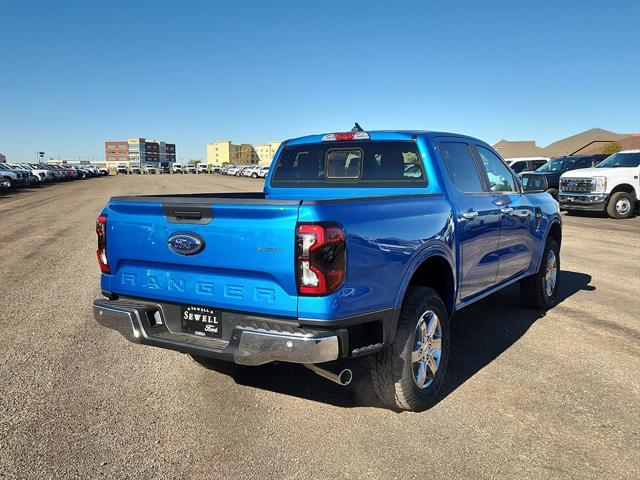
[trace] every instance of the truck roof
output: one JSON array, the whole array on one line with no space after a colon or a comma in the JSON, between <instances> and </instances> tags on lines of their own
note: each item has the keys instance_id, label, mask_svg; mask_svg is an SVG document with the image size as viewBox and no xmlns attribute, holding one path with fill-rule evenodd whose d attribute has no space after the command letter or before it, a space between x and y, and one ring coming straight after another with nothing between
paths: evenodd
<instances>
[{"instance_id":1,"label":"truck roof","mask_svg":"<svg viewBox=\"0 0 640 480\"><path fill-rule=\"evenodd\" d=\"M367 131L363 131L368 134L371 140L384 140L411 141L417 136L433 137L440 136L451 136L462 137L480 141L479 139L467 135L445 132L418 130L385 130ZM325 135L339 132L326 132L328 133L309 135L290 139L283 142L286 145L295 145L315 143L321 143Z\"/></svg>"}]
</instances>

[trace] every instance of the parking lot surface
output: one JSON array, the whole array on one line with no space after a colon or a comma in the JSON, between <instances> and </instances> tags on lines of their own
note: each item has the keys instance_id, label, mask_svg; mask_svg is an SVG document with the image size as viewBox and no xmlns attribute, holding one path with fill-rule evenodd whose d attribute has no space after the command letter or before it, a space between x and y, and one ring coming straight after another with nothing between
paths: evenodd
<instances>
[{"instance_id":1,"label":"parking lot surface","mask_svg":"<svg viewBox=\"0 0 640 480\"><path fill-rule=\"evenodd\" d=\"M456 315L448 378L438 405L423 414L399 413L381 408L369 390L363 368L354 369L354 384L344 389L296 365L272 365L254 368L231 367L223 372L207 371L180 353L130 344L116 333L98 326L92 318L91 301L100 296L94 220L109 196L127 194L261 191L261 181L213 175L160 175L156 176L113 176L6 193L0 196L0 478L403 478L639 478L640 424L640 217L625 221L594 217L564 217L560 305L546 313L522 309L515 286L487 298Z\"/></svg>"}]
</instances>

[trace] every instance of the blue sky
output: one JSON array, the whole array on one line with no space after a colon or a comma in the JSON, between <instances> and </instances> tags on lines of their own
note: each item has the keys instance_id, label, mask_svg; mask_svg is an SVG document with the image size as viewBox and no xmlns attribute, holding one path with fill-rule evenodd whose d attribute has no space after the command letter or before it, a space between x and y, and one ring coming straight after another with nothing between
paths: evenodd
<instances>
[{"instance_id":1,"label":"blue sky","mask_svg":"<svg viewBox=\"0 0 640 480\"><path fill-rule=\"evenodd\" d=\"M517 1L318 2L176 1L121 2L0 0L0 151L15 161L32 160L39 149L57 157L103 158L104 140L141 136L176 142L179 158L203 158L206 142L224 139L252 143L349 128L357 121L366 129L424 129L454 131L474 135L492 143L502 139L535 139L541 145L595 126L624 133L640 131L640 2L634 0L521 2Z\"/></svg>"}]
</instances>

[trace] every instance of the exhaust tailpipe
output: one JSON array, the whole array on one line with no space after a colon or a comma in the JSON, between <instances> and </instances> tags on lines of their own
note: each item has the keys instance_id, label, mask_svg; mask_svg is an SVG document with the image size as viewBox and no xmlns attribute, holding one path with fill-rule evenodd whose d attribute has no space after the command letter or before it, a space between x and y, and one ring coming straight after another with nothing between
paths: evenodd
<instances>
[{"instance_id":1,"label":"exhaust tailpipe","mask_svg":"<svg viewBox=\"0 0 640 480\"><path fill-rule=\"evenodd\" d=\"M350 384L353 376L351 369L343 369L337 373L321 368L314 364L304 364L304 366L312 371L317 374L342 386L346 386Z\"/></svg>"}]
</instances>

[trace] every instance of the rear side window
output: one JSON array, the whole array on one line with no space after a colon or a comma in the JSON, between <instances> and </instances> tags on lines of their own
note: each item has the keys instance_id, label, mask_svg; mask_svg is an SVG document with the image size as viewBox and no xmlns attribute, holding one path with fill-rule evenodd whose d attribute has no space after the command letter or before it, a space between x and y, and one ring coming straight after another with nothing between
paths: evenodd
<instances>
[{"instance_id":1,"label":"rear side window","mask_svg":"<svg viewBox=\"0 0 640 480\"><path fill-rule=\"evenodd\" d=\"M576 161L572 167L572 169L588 168L593 166L593 158L591 157L586 157L588 158L583 158L576 160Z\"/></svg>"},{"instance_id":2,"label":"rear side window","mask_svg":"<svg viewBox=\"0 0 640 480\"><path fill-rule=\"evenodd\" d=\"M518 173L522 173L520 172L524 171L527 166L527 163L525 162L515 162L515 163L511 165L511 169L515 172Z\"/></svg>"},{"instance_id":3,"label":"rear side window","mask_svg":"<svg viewBox=\"0 0 640 480\"><path fill-rule=\"evenodd\" d=\"M475 162L468 144L457 142L444 142L438 144L438 148L443 158L452 181L460 191L467 193L482 192L483 188Z\"/></svg>"},{"instance_id":4,"label":"rear side window","mask_svg":"<svg viewBox=\"0 0 640 480\"><path fill-rule=\"evenodd\" d=\"M292 187L307 186L316 188L329 187L418 187L427 185L427 179L415 143L398 141L370 141L346 142L340 141L285 147L279 157L271 179L271 185L279 187Z\"/></svg>"}]
</instances>

